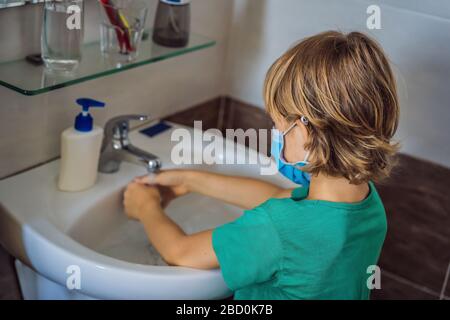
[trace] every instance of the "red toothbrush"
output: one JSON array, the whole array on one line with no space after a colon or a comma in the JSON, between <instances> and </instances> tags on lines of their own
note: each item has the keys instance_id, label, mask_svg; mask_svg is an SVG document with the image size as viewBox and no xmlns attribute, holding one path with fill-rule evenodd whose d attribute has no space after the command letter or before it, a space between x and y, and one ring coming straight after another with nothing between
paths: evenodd
<instances>
[{"instance_id":1,"label":"red toothbrush","mask_svg":"<svg viewBox=\"0 0 450 320\"><path fill-rule=\"evenodd\" d=\"M124 26L121 20L120 21L118 10L114 9L114 7L110 0L100 0L111 24L120 30L116 29L116 34L119 42L121 53L125 45L127 53L134 51L131 44L128 31L125 25Z\"/></svg>"}]
</instances>

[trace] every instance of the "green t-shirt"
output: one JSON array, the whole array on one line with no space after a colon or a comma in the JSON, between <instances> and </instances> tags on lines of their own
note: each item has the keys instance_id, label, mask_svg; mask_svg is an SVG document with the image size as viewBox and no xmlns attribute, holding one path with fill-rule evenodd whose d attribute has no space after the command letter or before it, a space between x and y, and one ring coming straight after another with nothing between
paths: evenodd
<instances>
[{"instance_id":1,"label":"green t-shirt","mask_svg":"<svg viewBox=\"0 0 450 320\"><path fill-rule=\"evenodd\" d=\"M246 210L243 215L233 222L222 225L213 230L212 237L213 248L217 256L225 283L233 291L235 299L369 299L369 291L367 281L372 272L367 270L369 266L376 265L385 237L387 227L384 206L374 186L370 181L370 192L366 199L357 203L344 203L315 200L306 200L308 188L298 188L293 191L291 198L271 199L251 210Z\"/></svg>"}]
</instances>

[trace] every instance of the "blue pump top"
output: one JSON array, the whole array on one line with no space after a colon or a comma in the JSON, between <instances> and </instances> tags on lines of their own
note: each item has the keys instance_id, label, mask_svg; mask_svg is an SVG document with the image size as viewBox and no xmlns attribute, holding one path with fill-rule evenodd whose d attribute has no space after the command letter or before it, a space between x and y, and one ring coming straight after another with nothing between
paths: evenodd
<instances>
[{"instance_id":1,"label":"blue pump top","mask_svg":"<svg viewBox=\"0 0 450 320\"><path fill-rule=\"evenodd\" d=\"M74 126L77 131L86 132L90 132L93 128L93 119L89 112L89 108L94 107L104 107L105 103L93 99L85 98L81 98L76 100L78 105L82 106L82 112L78 114L75 120L75 124Z\"/></svg>"}]
</instances>

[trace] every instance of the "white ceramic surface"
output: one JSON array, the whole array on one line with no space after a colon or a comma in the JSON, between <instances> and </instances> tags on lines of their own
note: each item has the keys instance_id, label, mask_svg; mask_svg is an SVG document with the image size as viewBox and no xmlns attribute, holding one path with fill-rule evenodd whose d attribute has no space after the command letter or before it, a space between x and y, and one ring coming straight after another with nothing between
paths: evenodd
<instances>
[{"instance_id":1,"label":"white ceramic surface","mask_svg":"<svg viewBox=\"0 0 450 320\"><path fill-rule=\"evenodd\" d=\"M132 178L145 173L145 168L124 162L119 172L111 175L100 174L95 186L86 191L71 193L58 191L56 186L59 162L55 161L0 182L0 241L21 263L17 263L21 285L25 297L34 299L45 298L75 299L84 298L115 299L220 299L230 295L219 270L200 270L182 267L167 266L149 243L141 225L137 222L128 220L124 214L121 203L123 189ZM167 209L167 214L173 219L188 233L215 227L241 216L242 210L199 195L192 194L175 200ZM138 146L160 156L165 169L176 167L169 159L174 144L171 140L171 129L151 139L138 132L131 133L131 141ZM195 165L197 167L211 171L248 176L260 177L259 165ZM71 265L79 266L81 273L81 290L69 290L65 287L68 276L67 269ZM277 175L262 177L287 187L293 186L285 179ZM237 153L242 154L248 150L237 144ZM217 159L226 157L225 153L217 153ZM192 154L202 151L193 149Z\"/></svg>"}]
</instances>

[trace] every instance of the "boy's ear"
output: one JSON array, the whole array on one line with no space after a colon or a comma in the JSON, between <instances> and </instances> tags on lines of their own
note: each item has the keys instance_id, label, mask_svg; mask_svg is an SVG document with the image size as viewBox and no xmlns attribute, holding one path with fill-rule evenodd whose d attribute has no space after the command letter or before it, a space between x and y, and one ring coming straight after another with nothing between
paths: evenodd
<instances>
[{"instance_id":1,"label":"boy's ear","mask_svg":"<svg viewBox=\"0 0 450 320\"><path fill-rule=\"evenodd\" d=\"M309 136L308 131L305 124L299 119L298 119L294 122L296 123L296 127L300 129L305 142L308 141Z\"/></svg>"}]
</instances>

